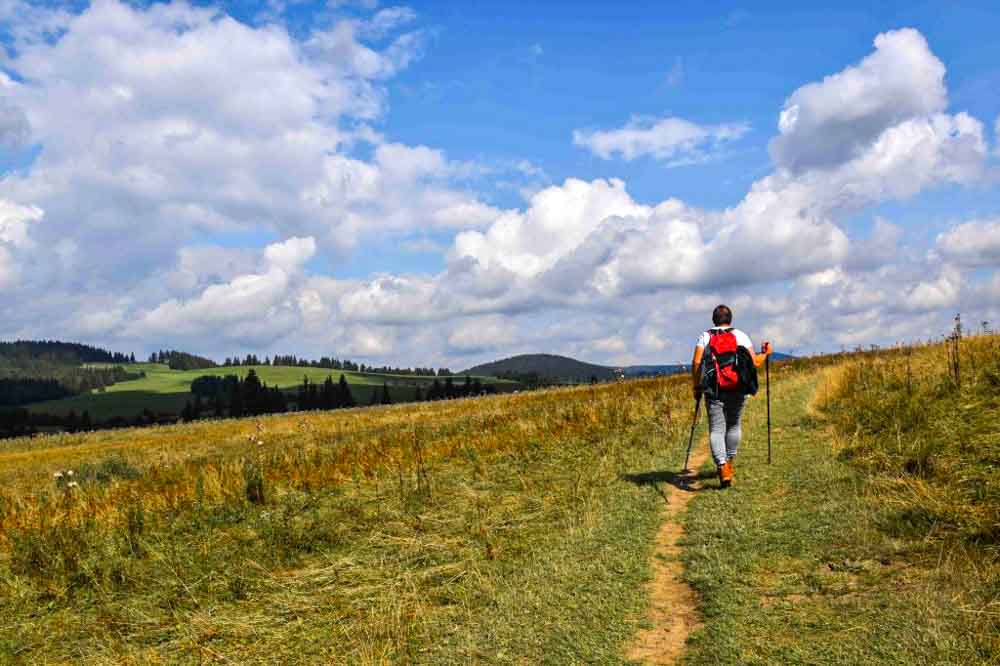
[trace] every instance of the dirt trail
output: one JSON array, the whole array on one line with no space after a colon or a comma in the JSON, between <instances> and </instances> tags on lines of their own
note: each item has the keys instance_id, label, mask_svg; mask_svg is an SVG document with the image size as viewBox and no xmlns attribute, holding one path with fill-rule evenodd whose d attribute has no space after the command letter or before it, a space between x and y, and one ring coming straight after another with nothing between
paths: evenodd
<instances>
[{"instance_id":1,"label":"dirt trail","mask_svg":"<svg viewBox=\"0 0 1000 666\"><path fill-rule=\"evenodd\" d=\"M682 653L689 634L701 625L696 612L696 594L683 580L683 564L680 559L681 549L678 543L684 534L683 519L688 504L694 496L693 491L703 482L691 474L691 490L682 489L677 483L667 483L664 491L667 499L666 516L657 536L652 562L653 580L650 584L650 605L646 615L651 628L640 630L628 651L628 658L647 664L661 665L675 663ZM692 452L690 466L692 470L698 469L708 456L707 441L701 440Z\"/></svg>"}]
</instances>

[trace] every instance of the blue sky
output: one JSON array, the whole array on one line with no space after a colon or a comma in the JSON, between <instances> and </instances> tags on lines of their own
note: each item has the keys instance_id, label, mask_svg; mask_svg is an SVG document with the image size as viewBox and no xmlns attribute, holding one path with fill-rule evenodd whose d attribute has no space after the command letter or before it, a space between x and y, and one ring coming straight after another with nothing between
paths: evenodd
<instances>
[{"instance_id":1,"label":"blue sky","mask_svg":"<svg viewBox=\"0 0 1000 666\"><path fill-rule=\"evenodd\" d=\"M752 336L801 353L940 335L957 310L976 320L1000 320L1000 204L996 130L1000 109L1000 18L991 3L768 3L764 8L738 3L330 3L34 2L0 1L0 38L6 48L0 90L0 296L17 313L0 324L0 337L73 338L137 352L171 346L212 354L287 352L347 356L378 362L462 366L519 352L554 351L606 363L683 361L714 302L729 301Z\"/></svg>"}]
</instances>

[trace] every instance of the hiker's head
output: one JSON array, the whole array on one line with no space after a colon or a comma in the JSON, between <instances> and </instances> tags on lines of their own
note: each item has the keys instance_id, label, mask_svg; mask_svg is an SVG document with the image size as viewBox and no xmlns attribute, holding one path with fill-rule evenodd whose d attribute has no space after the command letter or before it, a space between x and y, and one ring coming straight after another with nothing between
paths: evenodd
<instances>
[{"instance_id":1,"label":"hiker's head","mask_svg":"<svg viewBox=\"0 0 1000 666\"><path fill-rule=\"evenodd\" d=\"M726 325L731 325L732 321L732 312L730 308L724 304L720 304L713 310L712 317L713 324L717 326Z\"/></svg>"}]
</instances>

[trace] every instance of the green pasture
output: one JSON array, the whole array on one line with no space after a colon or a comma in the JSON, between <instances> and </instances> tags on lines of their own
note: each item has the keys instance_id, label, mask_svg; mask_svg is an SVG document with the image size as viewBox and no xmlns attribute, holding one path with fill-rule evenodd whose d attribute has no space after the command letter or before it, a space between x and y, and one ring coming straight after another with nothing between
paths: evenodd
<instances>
[{"instance_id":1,"label":"green pasture","mask_svg":"<svg viewBox=\"0 0 1000 666\"><path fill-rule=\"evenodd\" d=\"M380 390L386 383L393 401L413 401L418 386L425 390L433 383L435 377L364 373L321 368L269 365L221 367L185 371L171 370L166 364L138 363L124 366L129 372L143 372L147 375L141 379L123 382L86 394L58 400L35 403L27 407L33 411L61 415L74 411L78 414L88 411L93 420L104 420L118 416L131 418L147 409L155 413L179 413L187 401L191 399L190 384L197 377L209 375L225 376L234 374L243 377L252 369L265 384L291 391L301 384L304 376L314 383L322 383L331 375L336 382L342 373L350 385L356 401L361 405L369 403L373 391ZM500 390L510 390L518 384L508 381L490 377L472 377L485 385L497 385ZM465 375L452 377L456 384L464 383Z\"/></svg>"}]
</instances>

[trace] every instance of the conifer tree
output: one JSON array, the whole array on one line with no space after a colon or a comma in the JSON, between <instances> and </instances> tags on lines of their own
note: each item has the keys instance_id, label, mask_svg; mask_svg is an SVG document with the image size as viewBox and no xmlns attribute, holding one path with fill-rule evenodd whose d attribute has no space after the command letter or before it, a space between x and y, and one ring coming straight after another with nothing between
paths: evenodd
<instances>
[{"instance_id":1,"label":"conifer tree","mask_svg":"<svg viewBox=\"0 0 1000 666\"><path fill-rule=\"evenodd\" d=\"M345 377L342 373L341 375L338 384L340 395L340 405L343 407L353 407L356 405L355 401Z\"/></svg>"},{"instance_id":2,"label":"conifer tree","mask_svg":"<svg viewBox=\"0 0 1000 666\"><path fill-rule=\"evenodd\" d=\"M310 409L308 403L309 381L308 376L304 376L302 384L298 387L298 410L303 411Z\"/></svg>"},{"instance_id":3,"label":"conifer tree","mask_svg":"<svg viewBox=\"0 0 1000 666\"><path fill-rule=\"evenodd\" d=\"M321 396L322 407L325 409L333 409L339 407L338 393L338 389L331 376L328 376L324 382L322 387Z\"/></svg>"}]
</instances>

